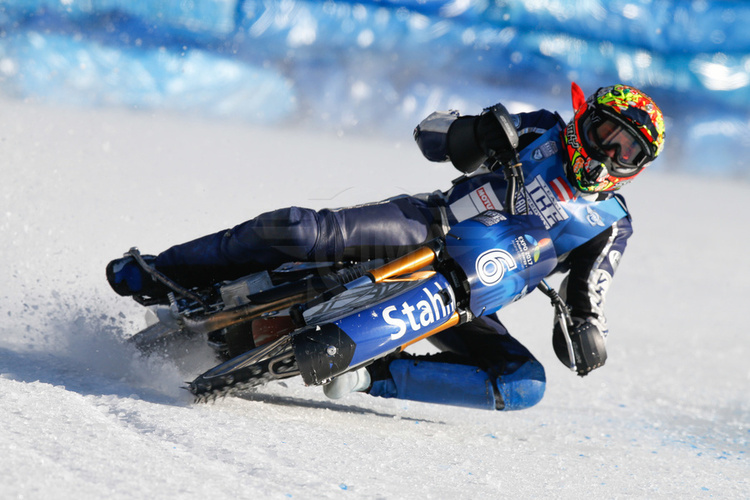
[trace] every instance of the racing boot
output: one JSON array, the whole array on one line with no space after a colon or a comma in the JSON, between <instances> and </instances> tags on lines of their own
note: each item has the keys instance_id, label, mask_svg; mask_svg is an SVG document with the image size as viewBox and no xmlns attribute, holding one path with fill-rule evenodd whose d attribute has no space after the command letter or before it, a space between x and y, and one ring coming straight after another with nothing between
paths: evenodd
<instances>
[{"instance_id":1,"label":"racing boot","mask_svg":"<svg viewBox=\"0 0 750 500\"><path fill-rule=\"evenodd\" d=\"M106 271L107 280L114 291L122 296L147 296L153 298L166 298L169 291L167 287L157 281L142 268L131 255L111 261L107 266ZM156 257L146 254L143 258L147 264L152 265Z\"/></svg>"},{"instance_id":2,"label":"racing boot","mask_svg":"<svg viewBox=\"0 0 750 500\"><path fill-rule=\"evenodd\" d=\"M325 395L331 399L339 399L353 392L366 392L369 388L371 384L371 377L367 369L364 367L354 371L345 373L335 378L330 382L324 385L323 390Z\"/></svg>"}]
</instances>

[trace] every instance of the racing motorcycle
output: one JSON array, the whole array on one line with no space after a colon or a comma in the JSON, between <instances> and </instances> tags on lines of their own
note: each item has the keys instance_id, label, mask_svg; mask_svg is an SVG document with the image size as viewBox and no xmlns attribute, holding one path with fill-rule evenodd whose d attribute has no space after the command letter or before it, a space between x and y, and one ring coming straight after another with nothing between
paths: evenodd
<instances>
[{"instance_id":1,"label":"racing motorcycle","mask_svg":"<svg viewBox=\"0 0 750 500\"><path fill-rule=\"evenodd\" d=\"M511 154L495 160L495 168L502 168L508 183L504 211L490 210L454 225L448 233L397 259L361 262L293 263L201 289L185 289L148 264L134 247L128 252L148 274L169 288L168 304L140 295L133 299L152 309L157 321L128 340L145 353L180 339L203 339L214 349L221 362L193 380L187 388L201 401L241 389L260 385L268 381L300 376L307 386L323 385L342 374L364 367L443 330L494 313L538 288L550 298L560 322L567 344L571 370L576 371L575 358L569 332L573 325L566 304L544 280L558 262L549 232L534 213L516 213L516 203L526 195L523 171L516 152L517 136ZM508 128L509 137L515 137L515 129Z\"/></svg>"}]
</instances>

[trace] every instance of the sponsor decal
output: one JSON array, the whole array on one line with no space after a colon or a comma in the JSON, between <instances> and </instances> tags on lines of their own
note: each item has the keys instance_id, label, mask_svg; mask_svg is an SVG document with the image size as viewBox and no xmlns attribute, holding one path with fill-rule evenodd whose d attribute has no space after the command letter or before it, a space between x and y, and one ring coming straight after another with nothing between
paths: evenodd
<instances>
[{"instance_id":1,"label":"sponsor decal","mask_svg":"<svg viewBox=\"0 0 750 500\"><path fill-rule=\"evenodd\" d=\"M552 141L548 141L537 148L532 152L532 159L539 161L554 155L558 152L558 148L556 142Z\"/></svg>"},{"instance_id":2,"label":"sponsor decal","mask_svg":"<svg viewBox=\"0 0 750 500\"><path fill-rule=\"evenodd\" d=\"M612 280L612 276L606 271L602 269L599 269L594 271L589 279L589 299L596 314L601 317L605 317L603 313L607 291L609 290Z\"/></svg>"},{"instance_id":3,"label":"sponsor decal","mask_svg":"<svg viewBox=\"0 0 750 500\"><path fill-rule=\"evenodd\" d=\"M490 183L486 183L473 191L454 202L450 206L451 211L458 221L463 221L488 210L500 210L504 207L493 190Z\"/></svg>"},{"instance_id":4,"label":"sponsor decal","mask_svg":"<svg viewBox=\"0 0 750 500\"><path fill-rule=\"evenodd\" d=\"M488 192L487 188L484 185L476 190L476 196L481 207L483 207L487 210L491 210L499 208L494 204L492 199Z\"/></svg>"},{"instance_id":5,"label":"sponsor decal","mask_svg":"<svg viewBox=\"0 0 750 500\"><path fill-rule=\"evenodd\" d=\"M518 260L524 269L539 261L541 254L541 249L543 246L551 243L551 239L545 238L539 241L527 234L514 238L513 246L516 251Z\"/></svg>"},{"instance_id":6,"label":"sponsor decal","mask_svg":"<svg viewBox=\"0 0 750 500\"><path fill-rule=\"evenodd\" d=\"M587 214L586 218L591 226L599 226L603 227L605 225L600 216L597 212L596 213L590 205L586 205Z\"/></svg>"},{"instance_id":7,"label":"sponsor decal","mask_svg":"<svg viewBox=\"0 0 750 500\"><path fill-rule=\"evenodd\" d=\"M579 143L575 128L575 121L571 121L566 128L566 138L569 145L577 149L581 147L580 143Z\"/></svg>"},{"instance_id":8,"label":"sponsor decal","mask_svg":"<svg viewBox=\"0 0 750 500\"><path fill-rule=\"evenodd\" d=\"M422 288L423 298L414 305L405 300L400 306L391 305L382 310L382 318L389 325L396 327L398 331L390 336L392 340L396 340L404 336L409 328L415 332L427 327L448 317L453 314L455 299L450 288L443 289L438 283L434 283L437 290L434 294L426 287ZM446 291L449 295L450 299L447 306L444 299Z\"/></svg>"},{"instance_id":9,"label":"sponsor decal","mask_svg":"<svg viewBox=\"0 0 750 500\"><path fill-rule=\"evenodd\" d=\"M619 265L622 255L621 251L613 250L609 252L609 259L613 272L616 271L616 270Z\"/></svg>"},{"instance_id":10,"label":"sponsor decal","mask_svg":"<svg viewBox=\"0 0 750 500\"><path fill-rule=\"evenodd\" d=\"M549 186L539 174L527 184L529 203L530 210L541 219L544 224L546 229L548 229L560 222L569 219L568 215ZM525 210L524 197L520 197L517 204L518 211L521 212Z\"/></svg>"},{"instance_id":11,"label":"sponsor decal","mask_svg":"<svg viewBox=\"0 0 750 500\"><path fill-rule=\"evenodd\" d=\"M477 259L475 263L475 269L480 282L486 286L492 286L498 283L503 277L507 268L508 272L517 268L517 264L514 258L508 251L500 249L492 249L481 254Z\"/></svg>"},{"instance_id":12,"label":"sponsor decal","mask_svg":"<svg viewBox=\"0 0 750 500\"><path fill-rule=\"evenodd\" d=\"M577 198L572 188L566 180L562 177L557 178L552 180L549 184L551 188L557 196L558 199L563 202L567 202Z\"/></svg>"},{"instance_id":13,"label":"sponsor decal","mask_svg":"<svg viewBox=\"0 0 750 500\"><path fill-rule=\"evenodd\" d=\"M472 219L488 227L494 226L500 222L508 220L502 213L494 210L490 210L477 215Z\"/></svg>"}]
</instances>

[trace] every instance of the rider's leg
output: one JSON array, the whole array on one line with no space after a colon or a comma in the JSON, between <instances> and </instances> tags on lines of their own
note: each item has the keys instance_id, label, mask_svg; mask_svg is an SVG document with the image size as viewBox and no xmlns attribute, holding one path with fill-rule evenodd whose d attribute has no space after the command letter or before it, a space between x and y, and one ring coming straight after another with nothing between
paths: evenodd
<instances>
[{"instance_id":1,"label":"rider's leg","mask_svg":"<svg viewBox=\"0 0 750 500\"><path fill-rule=\"evenodd\" d=\"M444 352L430 356L405 357L388 362L376 363L369 368L373 381L368 393L375 396L399 398L433 403L501 410L512 410L525 409L538 403L543 397L545 385L544 369L525 347L509 335L503 325L497 319L481 318L470 323L441 332L430 340Z\"/></svg>"},{"instance_id":2,"label":"rider's leg","mask_svg":"<svg viewBox=\"0 0 750 500\"><path fill-rule=\"evenodd\" d=\"M172 247L155 257L154 264L158 270L186 287L207 285L218 281L232 279L254 272L275 268L288 261L340 261L344 259L360 261L375 258L398 256L441 234L441 224L439 210L420 198L404 196L377 203L334 210L316 210L292 207L265 213L233 228L212 234ZM112 272L107 272L111 283L117 282L120 286L118 293L128 295L140 292L125 286L138 280L125 280L125 274L130 270L127 258L111 262Z\"/></svg>"}]
</instances>

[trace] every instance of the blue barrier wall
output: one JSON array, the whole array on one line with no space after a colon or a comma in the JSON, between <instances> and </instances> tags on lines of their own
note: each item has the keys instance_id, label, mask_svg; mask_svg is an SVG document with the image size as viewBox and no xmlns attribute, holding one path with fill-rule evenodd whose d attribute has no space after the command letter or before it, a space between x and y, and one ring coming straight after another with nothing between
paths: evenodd
<instances>
[{"instance_id":1,"label":"blue barrier wall","mask_svg":"<svg viewBox=\"0 0 750 500\"><path fill-rule=\"evenodd\" d=\"M362 1L270 0L6 0L0 3L0 87L3 94L87 106L115 105L147 109L159 108L273 124L300 123L350 132L405 136L421 118L435 109L457 108L471 113L499 100L514 108L548 107L570 117L569 84L574 79L588 94L600 86L616 82L630 83L651 93L668 116L668 140L663 167L748 176L746 166L750 147L750 5L744 2L692 0L526 0L366 0Z\"/></svg>"}]
</instances>

